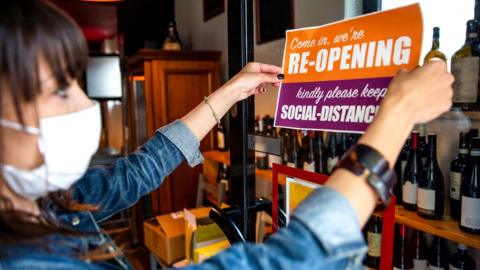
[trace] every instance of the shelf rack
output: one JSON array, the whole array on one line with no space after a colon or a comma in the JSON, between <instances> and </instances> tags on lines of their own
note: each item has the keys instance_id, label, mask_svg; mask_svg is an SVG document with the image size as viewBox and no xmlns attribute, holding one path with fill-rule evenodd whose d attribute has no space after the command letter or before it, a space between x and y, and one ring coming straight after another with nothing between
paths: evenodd
<instances>
[{"instance_id":1,"label":"shelf rack","mask_svg":"<svg viewBox=\"0 0 480 270\"><path fill-rule=\"evenodd\" d=\"M416 212L408 211L404 209L401 205L397 205L395 209L395 221L398 223L404 224L412 228L423 231L430 234L442 237L449 240L467 245L476 249L480 249L480 235L475 235L463 232L459 229L458 222L447 217L442 220L430 220L419 217ZM228 152L213 151L203 152L205 159L224 164L230 165L230 153ZM264 170L256 169L256 176L266 180L272 181L272 170ZM279 178L279 183L285 185L285 179ZM480 113L477 114L480 118Z\"/></svg>"}]
</instances>

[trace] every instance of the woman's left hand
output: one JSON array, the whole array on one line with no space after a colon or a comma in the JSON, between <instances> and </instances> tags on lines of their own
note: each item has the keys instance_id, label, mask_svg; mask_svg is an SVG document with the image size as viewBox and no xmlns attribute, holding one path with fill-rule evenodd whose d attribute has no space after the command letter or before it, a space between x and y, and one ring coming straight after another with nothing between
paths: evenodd
<instances>
[{"instance_id":1,"label":"woman's left hand","mask_svg":"<svg viewBox=\"0 0 480 270\"><path fill-rule=\"evenodd\" d=\"M250 61L243 69L223 86L228 89L229 93L230 93L236 96L238 101L245 99L251 95L261 93L265 93L266 89L266 86L271 85L278 88L280 82L283 78L282 69L279 67L273 65L251 62Z\"/></svg>"}]
</instances>

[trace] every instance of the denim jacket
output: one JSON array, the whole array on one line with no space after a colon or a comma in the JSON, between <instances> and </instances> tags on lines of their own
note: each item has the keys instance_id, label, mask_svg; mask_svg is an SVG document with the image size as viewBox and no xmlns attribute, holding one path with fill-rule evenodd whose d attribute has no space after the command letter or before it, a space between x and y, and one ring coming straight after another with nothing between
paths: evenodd
<instances>
[{"instance_id":1,"label":"denim jacket","mask_svg":"<svg viewBox=\"0 0 480 270\"><path fill-rule=\"evenodd\" d=\"M165 177L173 171L185 159L191 167L197 165L203 161L199 148L199 143L187 126L180 121L176 121L158 130L152 138L135 152L117 160L113 165L92 167L86 173L74 186L72 196L79 203L100 205L100 210L93 212L70 212L62 211L53 205L50 208L52 217L60 222L77 230L87 232L85 236L77 237L58 234L48 236L26 244L0 246L0 270L7 269L134 269L122 254L109 261L88 261L79 259L96 247L103 246L112 251L121 252L107 235L101 232L97 224L116 213L133 205L144 195L158 188ZM361 260L367 250L354 212L348 201L335 191L324 187L316 190L293 213L288 226L275 234L264 243L258 245L250 243L237 244L200 264L186 267L190 269L206 270L221 269L360 269Z\"/></svg>"}]
</instances>

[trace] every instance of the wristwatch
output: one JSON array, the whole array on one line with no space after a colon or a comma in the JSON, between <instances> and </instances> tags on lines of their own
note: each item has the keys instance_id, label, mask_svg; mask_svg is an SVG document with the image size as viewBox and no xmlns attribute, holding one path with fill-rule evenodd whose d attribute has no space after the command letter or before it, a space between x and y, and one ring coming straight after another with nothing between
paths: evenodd
<instances>
[{"instance_id":1,"label":"wristwatch","mask_svg":"<svg viewBox=\"0 0 480 270\"><path fill-rule=\"evenodd\" d=\"M350 148L336 166L335 169L342 168L348 170L358 176L363 176L372 189L376 192L383 206L387 206L391 199L393 188L397 181L396 173L392 170L389 167L388 161L378 151L367 145L361 144L357 144Z\"/></svg>"}]
</instances>

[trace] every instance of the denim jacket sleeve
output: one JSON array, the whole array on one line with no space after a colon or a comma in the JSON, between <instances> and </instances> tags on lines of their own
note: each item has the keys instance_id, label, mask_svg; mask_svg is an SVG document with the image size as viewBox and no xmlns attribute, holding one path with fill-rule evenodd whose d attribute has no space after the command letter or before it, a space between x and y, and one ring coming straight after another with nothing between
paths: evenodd
<instances>
[{"instance_id":1,"label":"denim jacket sleeve","mask_svg":"<svg viewBox=\"0 0 480 270\"><path fill-rule=\"evenodd\" d=\"M323 187L311 194L297 209L291 218L288 226L275 234L263 244L259 245L249 244L238 244L199 265L190 267L187 269L206 270L231 269L362 269L361 261L366 251L364 240L353 209L346 199L336 191Z\"/></svg>"},{"instance_id":2,"label":"denim jacket sleeve","mask_svg":"<svg viewBox=\"0 0 480 270\"><path fill-rule=\"evenodd\" d=\"M93 213L96 220L100 221L119 211L129 207L139 200L142 196L154 190L160 186L164 178L168 175L185 159L191 167L195 166L203 161L199 148L199 142L188 127L182 121L178 120L158 130L152 138L133 153L117 160L110 166L97 166L90 168L82 178L75 185L73 191L73 199L81 203L99 205L100 210Z\"/></svg>"}]
</instances>

